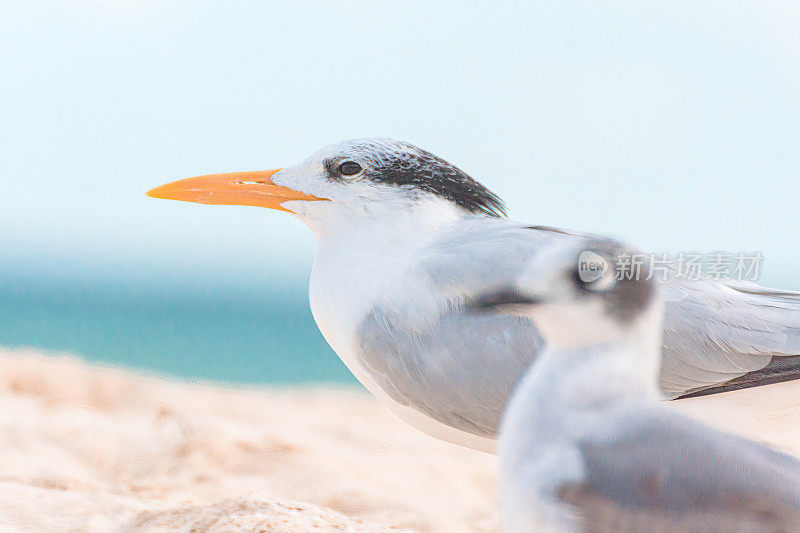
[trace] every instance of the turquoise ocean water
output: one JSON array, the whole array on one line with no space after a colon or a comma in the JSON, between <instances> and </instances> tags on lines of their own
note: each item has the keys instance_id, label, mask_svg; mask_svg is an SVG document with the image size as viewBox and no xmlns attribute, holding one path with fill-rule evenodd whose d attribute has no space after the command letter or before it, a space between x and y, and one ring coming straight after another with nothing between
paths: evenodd
<instances>
[{"instance_id":1,"label":"turquoise ocean water","mask_svg":"<svg viewBox=\"0 0 800 533\"><path fill-rule=\"evenodd\" d=\"M287 385L315 383L357 384L356 380L326 343L314 322L308 306L307 272L300 271L282 275L262 273L258 275L195 276L186 281L187 271L160 274L162 278L136 281L134 274L113 279L104 271L78 273L76 268L59 276L57 269L40 270L34 275L24 275L23 262L17 261L15 270L5 268L0 280L0 347L21 348L28 347L51 352L69 352L87 360L181 378L245 384L272 384ZM786 275L761 280L764 285L800 290L800 279ZM253 280L249 285L227 285L220 278ZM27 263L27 270L35 270L35 265Z\"/></svg>"},{"instance_id":2,"label":"turquoise ocean water","mask_svg":"<svg viewBox=\"0 0 800 533\"><path fill-rule=\"evenodd\" d=\"M323 339L310 313L306 286L298 283L257 288L248 291L198 287L170 292L157 285L134 285L94 283L52 283L39 279L0 283L0 346L13 348L28 347L49 351L70 352L88 360L182 378L251 384L295 384L319 382L355 384L355 380Z\"/></svg>"}]
</instances>

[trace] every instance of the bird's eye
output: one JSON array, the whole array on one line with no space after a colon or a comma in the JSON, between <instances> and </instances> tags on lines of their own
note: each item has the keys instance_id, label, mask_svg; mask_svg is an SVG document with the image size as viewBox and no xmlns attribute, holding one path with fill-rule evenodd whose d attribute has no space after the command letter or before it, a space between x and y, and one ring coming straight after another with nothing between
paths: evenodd
<instances>
[{"instance_id":1,"label":"bird's eye","mask_svg":"<svg viewBox=\"0 0 800 533\"><path fill-rule=\"evenodd\" d=\"M340 174L347 176L351 176L357 174L362 171L361 165L353 161L345 161L339 165L338 169Z\"/></svg>"}]
</instances>

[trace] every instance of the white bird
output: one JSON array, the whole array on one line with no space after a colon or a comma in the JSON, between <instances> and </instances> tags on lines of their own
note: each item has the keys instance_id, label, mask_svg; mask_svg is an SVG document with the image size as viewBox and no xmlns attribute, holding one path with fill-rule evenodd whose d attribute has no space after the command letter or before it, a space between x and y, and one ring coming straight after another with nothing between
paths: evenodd
<instances>
[{"instance_id":1,"label":"white bird","mask_svg":"<svg viewBox=\"0 0 800 533\"><path fill-rule=\"evenodd\" d=\"M427 151L388 138L345 141L321 149L300 164L276 170L200 176L163 185L148 192L149 196L202 203L260 206L287 211L307 225L317 238L318 250L310 281L310 310L326 340L361 383L403 419L437 438L492 452L502 410L516 382L544 346L533 320L517 316L486 316L470 306L471 297L511 283L534 257L551 246L586 240L586 235L506 220L504 205L495 194L454 166ZM672 279L663 285L668 294L660 382L662 393L673 399L699 391L712 392L800 377L800 294L739 283Z\"/></svg>"},{"instance_id":2,"label":"white bird","mask_svg":"<svg viewBox=\"0 0 800 533\"><path fill-rule=\"evenodd\" d=\"M513 286L495 291L478 300L489 312L518 313L532 318L548 343L516 388L504 414L500 434L500 500L502 529L509 532L551 531L726 532L800 531L800 460L745 439L727 434L676 413L670 404L661 401L658 383L660 362L663 308L654 279L619 276L613 267L622 256L638 252L612 241L600 239L586 243L552 248L539 255ZM589 253L603 266L597 275L579 269L580 257Z\"/></svg>"}]
</instances>

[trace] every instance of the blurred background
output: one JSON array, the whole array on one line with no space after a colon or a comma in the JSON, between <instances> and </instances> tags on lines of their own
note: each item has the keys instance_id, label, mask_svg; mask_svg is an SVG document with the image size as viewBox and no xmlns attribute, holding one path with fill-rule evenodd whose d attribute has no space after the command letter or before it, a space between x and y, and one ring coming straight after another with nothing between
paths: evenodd
<instances>
[{"instance_id":1,"label":"blurred background","mask_svg":"<svg viewBox=\"0 0 800 533\"><path fill-rule=\"evenodd\" d=\"M354 137L391 136L424 147L459 166L507 200L511 218L620 236L652 252L760 251L764 256L761 284L800 290L800 8L793 2L625 2L435 3L76 0L3 0L0 13L0 345L72 352L91 360L187 378L246 383L355 382L319 334L308 309L307 282L316 247L311 233L288 214L256 208L211 206L147 199L145 191L161 183L200 174L281 167L298 161L325 144Z\"/></svg>"}]
</instances>

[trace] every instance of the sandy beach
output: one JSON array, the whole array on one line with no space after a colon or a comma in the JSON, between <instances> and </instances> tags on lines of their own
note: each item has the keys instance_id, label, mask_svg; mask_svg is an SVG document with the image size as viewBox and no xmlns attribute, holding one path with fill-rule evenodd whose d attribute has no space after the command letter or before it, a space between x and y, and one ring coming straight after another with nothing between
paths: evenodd
<instances>
[{"instance_id":1,"label":"sandy beach","mask_svg":"<svg viewBox=\"0 0 800 533\"><path fill-rule=\"evenodd\" d=\"M75 357L46 355L22 351L0 351L0 530L23 531L344 531L497 531L494 493L496 457L432 439L400 421L367 393L354 389L307 388L293 389L239 389L158 378L89 364ZM708 398L705 403L690 399L672 404L697 417L757 436L795 452L799 429L786 427L796 416L797 382L771 386L766 397L774 409L766 415L747 390Z\"/></svg>"},{"instance_id":2,"label":"sandy beach","mask_svg":"<svg viewBox=\"0 0 800 533\"><path fill-rule=\"evenodd\" d=\"M240 390L140 376L126 371L90 365L76 358L17 351L0 352L0 531L305 531L311 529L357 531L493 531L497 527L494 506L494 457L435 440L407 426L363 391L319 388Z\"/></svg>"}]
</instances>

